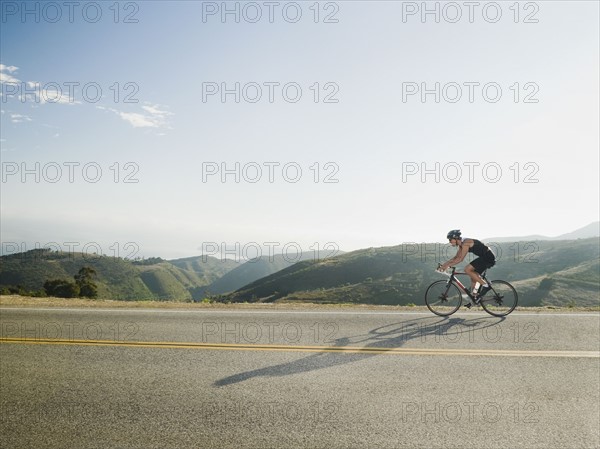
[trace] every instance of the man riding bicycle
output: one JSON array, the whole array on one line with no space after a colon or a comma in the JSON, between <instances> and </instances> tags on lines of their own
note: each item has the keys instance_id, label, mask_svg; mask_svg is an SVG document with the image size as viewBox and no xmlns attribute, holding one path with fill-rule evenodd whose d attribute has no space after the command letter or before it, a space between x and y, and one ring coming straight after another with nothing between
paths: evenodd
<instances>
[{"instance_id":1,"label":"man riding bicycle","mask_svg":"<svg viewBox=\"0 0 600 449\"><path fill-rule=\"evenodd\" d=\"M455 257L440 265L438 271L445 271L448 267L453 266L463 261L469 251L478 257L465 267L465 273L470 277L473 296L475 297L475 303L479 303L480 299L490 288L486 281L480 275L487 269L495 265L495 257L490 248L477 239L466 238L462 239L460 230L450 230L447 235L450 245L459 247ZM479 286L481 286L481 290L477 291Z\"/></svg>"}]
</instances>

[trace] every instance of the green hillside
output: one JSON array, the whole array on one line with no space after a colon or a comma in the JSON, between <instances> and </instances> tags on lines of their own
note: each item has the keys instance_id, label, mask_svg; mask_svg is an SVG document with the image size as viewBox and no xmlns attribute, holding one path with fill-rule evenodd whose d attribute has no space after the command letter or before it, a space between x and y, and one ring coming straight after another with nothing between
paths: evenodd
<instances>
[{"instance_id":1,"label":"green hillside","mask_svg":"<svg viewBox=\"0 0 600 449\"><path fill-rule=\"evenodd\" d=\"M435 280L444 278L434 270L438 262L448 260L456 251L439 244L424 244L366 249L315 262L309 261L301 262L250 284L231 294L222 296L217 299L228 302L251 301L305 301L331 303L341 302L379 304L423 304L423 296L427 286ZM577 240L500 243L492 245L498 256L498 264L488 272L491 279L504 279L513 283L520 293L520 306L559 305L599 305L600 274L598 261L600 247L598 238ZM464 277L463 281L467 284L468 278Z\"/></svg>"},{"instance_id":2,"label":"green hillside","mask_svg":"<svg viewBox=\"0 0 600 449\"><path fill-rule=\"evenodd\" d=\"M199 286L209 285L222 277L239 266L239 263L228 259L222 260L212 257L204 256L193 257L169 260L170 263L181 270L187 275L190 276L189 281Z\"/></svg>"},{"instance_id":3,"label":"green hillside","mask_svg":"<svg viewBox=\"0 0 600 449\"><path fill-rule=\"evenodd\" d=\"M232 292L240 288L257 280L277 272L294 264L292 260L281 255L275 255L273 256L264 256L249 260L228 272L214 282L202 289L198 289L199 296L194 299L201 299L208 295L212 295ZM300 255L299 260L310 260L330 257L331 252L325 251L319 252L307 252ZM340 250L336 254L344 254Z\"/></svg>"},{"instance_id":4,"label":"green hillside","mask_svg":"<svg viewBox=\"0 0 600 449\"><path fill-rule=\"evenodd\" d=\"M197 290L195 298L197 300L211 294L219 294L234 291L252 282L281 270L286 267L290 266L290 263L285 261L281 256L271 258L263 256L263 257L250 260L233 269L211 284Z\"/></svg>"},{"instance_id":5,"label":"green hillside","mask_svg":"<svg viewBox=\"0 0 600 449\"><path fill-rule=\"evenodd\" d=\"M158 258L141 261L132 261L119 258L75 253L55 252L47 250L34 250L26 252L0 257L0 287L19 286L28 291L41 291L45 281L51 279L68 279L72 281L74 276L82 266L92 266L97 273L98 297L106 299L131 300L176 300L181 301L190 300L195 289L205 286L234 268L237 264L231 261L221 261L211 257L173 260L169 262Z\"/></svg>"}]
</instances>

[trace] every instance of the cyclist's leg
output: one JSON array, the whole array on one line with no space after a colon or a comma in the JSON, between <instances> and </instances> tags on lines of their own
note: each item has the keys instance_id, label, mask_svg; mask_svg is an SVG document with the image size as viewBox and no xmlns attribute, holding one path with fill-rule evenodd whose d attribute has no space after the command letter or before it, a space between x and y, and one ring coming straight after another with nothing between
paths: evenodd
<instances>
[{"instance_id":1,"label":"cyclist's leg","mask_svg":"<svg viewBox=\"0 0 600 449\"><path fill-rule=\"evenodd\" d=\"M485 285L486 283L483 279L480 274L488 268L488 263L483 259L479 257L474 260L469 264L465 268L465 273L470 277L471 281L471 291L475 290L475 285L477 282L481 285Z\"/></svg>"},{"instance_id":2,"label":"cyclist's leg","mask_svg":"<svg viewBox=\"0 0 600 449\"><path fill-rule=\"evenodd\" d=\"M494 266L495 266L495 258L486 258L485 261L485 270L482 272L480 272L482 278L486 270ZM491 288L490 283L486 280L488 279L484 279L485 283L481 285L485 286L480 290L479 294L480 296L484 296Z\"/></svg>"}]
</instances>

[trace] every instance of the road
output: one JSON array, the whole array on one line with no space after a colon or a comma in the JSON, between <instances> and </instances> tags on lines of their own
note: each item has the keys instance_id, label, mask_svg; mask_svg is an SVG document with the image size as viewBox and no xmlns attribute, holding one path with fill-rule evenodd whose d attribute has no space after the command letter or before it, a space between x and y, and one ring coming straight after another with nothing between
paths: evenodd
<instances>
[{"instance_id":1,"label":"road","mask_svg":"<svg viewBox=\"0 0 600 449\"><path fill-rule=\"evenodd\" d=\"M1 448L180 448L195 447L444 448L599 448L600 444L600 314L596 313L564 313L542 314L518 311L503 319L476 312L459 313L446 319L425 312L285 310L194 310L11 308L0 308L1 337L0 358Z\"/></svg>"}]
</instances>

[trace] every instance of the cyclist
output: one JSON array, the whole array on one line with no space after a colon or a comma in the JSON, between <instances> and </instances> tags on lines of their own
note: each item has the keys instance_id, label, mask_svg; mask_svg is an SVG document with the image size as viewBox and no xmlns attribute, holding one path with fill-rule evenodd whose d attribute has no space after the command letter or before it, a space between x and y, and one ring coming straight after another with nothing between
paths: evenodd
<instances>
[{"instance_id":1,"label":"cyclist","mask_svg":"<svg viewBox=\"0 0 600 449\"><path fill-rule=\"evenodd\" d=\"M456 229L448 232L447 237L451 246L457 246L458 250L455 257L440 265L438 271L445 271L449 266L454 266L462 261L466 256L470 252L478 257L465 267L465 273L470 277L471 281L472 292L476 304L478 304L481 297L491 288L480 275L487 269L495 265L495 257L490 248L477 239L465 238L461 238L461 231ZM481 285L481 289L479 292L477 284Z\"/></svg>"}]
</instances>

